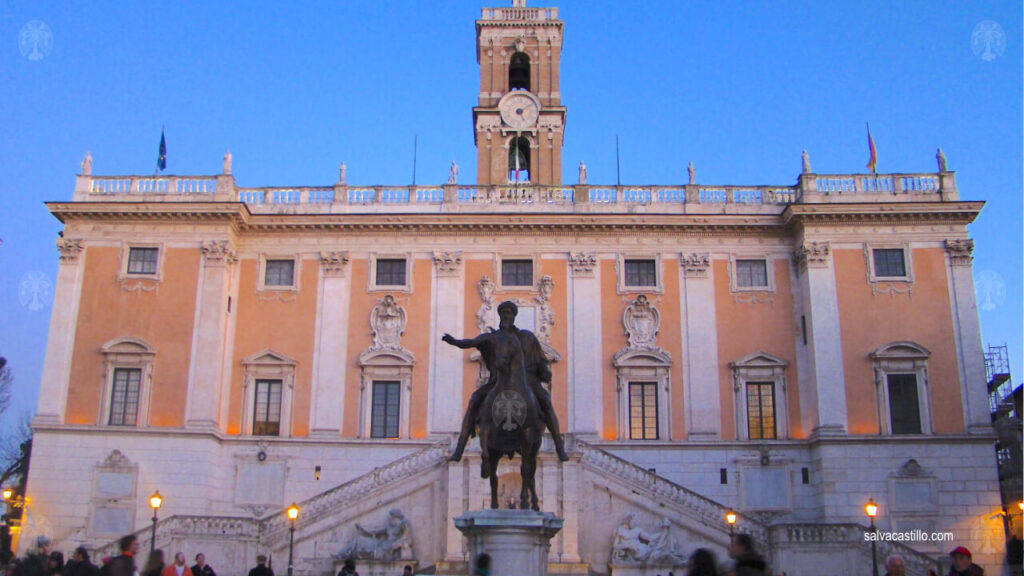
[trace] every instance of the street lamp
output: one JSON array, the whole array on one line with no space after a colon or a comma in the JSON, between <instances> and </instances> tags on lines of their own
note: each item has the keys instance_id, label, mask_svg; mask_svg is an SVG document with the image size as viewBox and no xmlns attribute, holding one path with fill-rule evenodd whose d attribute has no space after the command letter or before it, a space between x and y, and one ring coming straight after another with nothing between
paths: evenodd
<instances>
[{"instance_id":1,"label":"street lamp","mask_svg":"<svg viewBox=\"0 0 1024 576\"><path fill-rule=\"evenodd\" d=\"M7 501L11 499L13 495L13 489L9 488L4 488L2 491L2 500Z\"/></svg>"},{"instance_id":2,"label":"street lamp","mask_svg":"<svg viewBox=\"0 0 1024 576\"><path fill-rule=\"evenodd\" d=\"M878 507L870 497L869 500L865 506L865 511L870 520L870 529L873 533L878 532L874 522L874 519L878 511ZM871 541L872 547L872 572L873 576L878 576L876 541L877 537L873 537Z\"/></svg>"},{"instance_id":3,"label":"street lamp","mask_svg":"<svg viewBox=\"0 0 1024 576\"><path fill-rule=\"evenodd\" d=\"M155 549L156 529L158 518L158 511L162 504L162 498L158 490L148 499L153 510L151 541L151 547L150 551L151 555Z\"/></svg>"},{"instance_id":4,"label":"street lamp","mask_svg":"<svg viewBox=\"0 0 1024 576\"><path fill-rule=\"evenodd\" d=\"M737 515L735 511L729 508L725 515L726 522L728 523L730 532L730 536L734 536L734 527L736 523L737 519Z\"/></svg>"},{"instance_id":5,"label":"street lamp","mask_svg":"<svg viewBox=\"0 0 1024 576\"><path fill-rule=\"evenodd\" d=\"M294 503L285 511L290 521L289 536L289 548L288 567L287 576L292 576L293 572L293 549L295 525L295 520L297 519L299 512L298 506Z\"/></svg>"}]
</instances>

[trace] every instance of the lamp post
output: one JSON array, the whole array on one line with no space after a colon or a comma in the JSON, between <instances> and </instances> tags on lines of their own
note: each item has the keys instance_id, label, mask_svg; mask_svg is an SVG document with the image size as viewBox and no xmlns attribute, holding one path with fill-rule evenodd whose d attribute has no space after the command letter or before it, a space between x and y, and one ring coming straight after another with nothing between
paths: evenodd
<instances>
[{"instance_id":1,"label":"lamp post","mask_svg":"<svg viewBox=\"0 0 1024 576\"><path fill-rule=\"evenodd\" d=\"M870 497L869 500L865 506L865 511L870 520L870 529L873 533L878 532L874 522L874 519L878 511L878 507ZM873 576L878 576L876 541L877 537L873 536L871 541L872 549L872 572Z\"/></svg>"},{"instance_id":2,"label":"lamp post","mask_svg":"<svg viewBox=\"0 0 1024 576\"><path fill-rule=\"evenodd\" d=\"M737 515L735 511L731 508L726 512L725 517L726 521L729 526L730 536L731 538L734 534L734 527L736 523L737 519Z\"/></svg>"},{"instance_id":3,"label":"lamp post","mask_svg":"<svg viewBox=\"0 0 1024 576\"><path fill-rule=\"evenodd\" d=\"M150 551L151 555L155 549L156 529L158 518L158 511L163 502L158 490L148 499L153 510L152 524L151 543Z\"/></svg>"},{"instance_id":4,"label":"lamp post","mask_svg":"<svg viewBox=\"0 0 1024 576\"><path fill-rule=\"evenodd\" d=\"M299 508L294 502L286 511L287 516L290 520L289 535L289 545L288 568L287 572L288 576L292 576L293 572L293 546L294 540L295 522L299 513Z\"/></svg>"}]
</instances>

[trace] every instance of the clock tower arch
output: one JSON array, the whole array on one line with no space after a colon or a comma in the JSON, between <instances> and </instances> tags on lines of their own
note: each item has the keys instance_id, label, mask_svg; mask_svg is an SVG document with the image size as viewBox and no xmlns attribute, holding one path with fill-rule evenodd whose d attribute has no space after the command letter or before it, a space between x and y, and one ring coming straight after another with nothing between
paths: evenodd
<instances>
[{"instance_id":1,"label":"clock tower arch","mask_svg":"<svg viewBox=\"0 0 1024 576\"><path fill-rule=\"evenodd\" d=\"M561 167L565 108L562 104L559 83L559 72L563 27L556 8L527 7L525 0L513 0L511 7L482 9L481 18L476 22L477 40L477 58L480 68L480 87L477 106L473 110L474 132L478 156L477 181L478 185L504 185L516 180L517 171L520 183L550 186L562 184Z\"/></svg>"}]
</instances>

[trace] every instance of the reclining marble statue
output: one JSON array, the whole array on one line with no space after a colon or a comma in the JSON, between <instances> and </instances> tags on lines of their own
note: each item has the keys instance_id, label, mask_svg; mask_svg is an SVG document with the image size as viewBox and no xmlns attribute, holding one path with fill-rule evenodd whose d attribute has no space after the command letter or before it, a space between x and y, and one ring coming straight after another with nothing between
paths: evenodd
<instances>
[{"instance_id":1,"label":"reclining marble statue","mask_svg":"<svg viewBox=\"0 0 1024 576\"><path fill-rule=\"evenodd\" d=\"M367 528L356 522L355 527L358 533L349 544L333 557L339 560L354 559L381 560L385 561L402 560L409 560L413 558L413 544L410 524L401 511L397 509L393 509L388 512L388 518L385 524L379 528Z\"/></svg>"},{"instance_id":2,"label":"reclining marble statue","mask_svg":"<svg viewBox=\"0 0 1024 576\"><path fill-rule=\"evenodd\" d=\"M513 302L507 301L498 305L499 327L470 339L457 339L446 333L442 338L444 342L462 349L477 348L489 372L489 379L472 394L465 414L459 440L450 460L456 462L461 460L468 439L475 434L479 434L482 454L481 476L490 479L492 495L491 508L498 508L495 470L500 457L518 452L523 460L523 482L520 507L538 509L533 480L541 435L545 427L551 432L559 460L568 461L550 395L542 384L551 381L551 370L537 337L530 331L519 329L513 324L519 307ZM527 503L527 492L533 495Z\"/></svg>"},{"instance_id":3,"label":"reclining marble statue","mask_svg":"<svg viewBox=\"0 0 1024 576\"><path fill-rule=\"evenodd\" d=\"M636 526L635 515L631 513L626 515L622 523L616 528L613 539L612 563L652 565L678 565L685 564L686 558L677 551L671 535L671 521L667 518L663 518L659 531L653 534L649 534Z\"/></svg>"}]
</instances>

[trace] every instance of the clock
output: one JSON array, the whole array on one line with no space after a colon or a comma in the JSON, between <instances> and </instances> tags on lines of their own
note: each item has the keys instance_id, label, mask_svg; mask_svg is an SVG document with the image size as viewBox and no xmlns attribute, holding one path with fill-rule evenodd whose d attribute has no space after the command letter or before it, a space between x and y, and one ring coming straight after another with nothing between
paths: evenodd
<instances>
[{"instance_id":1,"label":"clock","mask_svg":"<svg viewBox=\"0 0 1024 576\"><path fill-rule=\"evenodd\" d=\"M527 92L517 91L505 95L499 104L501 119L510 127L517 130L521 130L533 127L536 123L539 116L540 106L536 98Z\"/></svg>"}]
</instances>

